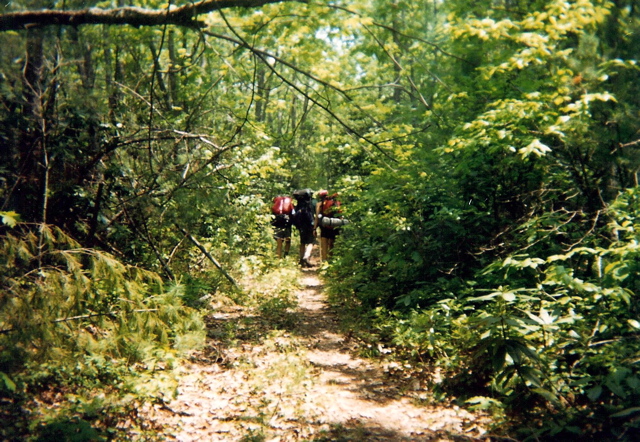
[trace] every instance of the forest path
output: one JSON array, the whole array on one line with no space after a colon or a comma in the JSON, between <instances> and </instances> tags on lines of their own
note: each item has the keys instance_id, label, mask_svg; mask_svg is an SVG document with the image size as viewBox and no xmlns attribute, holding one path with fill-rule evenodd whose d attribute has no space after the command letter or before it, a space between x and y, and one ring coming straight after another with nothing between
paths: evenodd
<instances>
[{"instance_id":1,"label":"forest path","mask_svg":"<svg viewBox=\"0 0 640 442\"><path fill-rule=\"evenodd\" d=\"M206 352L183 367L177 398L164 406L156 406L146 411L164 435L164 440L191 441L470 441L486 440L481 437L486 417L475 416L457 407L415 405L429 396L417 383L410 387L401 387L386 375L382 363L356 356L357 346L339 332L336 317L325 302L322 283L316 271L304 269L299 276L300 288L296 292L298 307L289 318L280 318L291 326L283 330L257 331L265 322L242 311L217 312L209 318L210 345ZM221 350L219 338L233 336L234 345Z\"/></svg>"}]
</instances>

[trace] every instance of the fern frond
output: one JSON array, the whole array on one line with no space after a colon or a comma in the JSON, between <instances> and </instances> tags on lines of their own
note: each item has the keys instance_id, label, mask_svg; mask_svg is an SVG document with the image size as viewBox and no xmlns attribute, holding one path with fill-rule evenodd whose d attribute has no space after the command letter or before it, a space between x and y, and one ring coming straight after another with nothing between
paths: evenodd
<instances>
[{"instance_id":1,"label":"fern frond","mask_svg":"<svg viewBox=\"0 0 640 442\"><path fill-rule=\"evenodd\" d=\"M176 287L165 293L162 277L153 272L124 264L111 255L97 250L84 248L57 227L20 225L11 232L0 237L1 263L12 265L10 274L0 278L0 346L22 347L33 361L73 359L73 354L101 354L113 358L125 358L131 362L138 360L153 349L165 348L179 342L183 349L185 340L179 337L184 333L203 337L203 322L194 319L195 313L181 304ZM189 338L189 342L195 343L196 339Z\"/></svg>"}]
</instances>

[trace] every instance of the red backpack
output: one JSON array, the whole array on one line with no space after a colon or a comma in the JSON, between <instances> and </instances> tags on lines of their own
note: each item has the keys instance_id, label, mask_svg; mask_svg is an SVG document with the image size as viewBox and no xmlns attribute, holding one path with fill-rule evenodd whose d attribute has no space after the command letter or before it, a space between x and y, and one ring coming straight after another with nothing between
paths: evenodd
<instances>
[{"instance_id":1,"label":"red backpack","mask_svg":"<svg viewBox=\"0 0 640 442\"><path fill-rule=\"evenodd\" d=\"M290 197L286 196L276 196L274 200L272 207L272 213L275 215L282 215L291 214L293 207L292 201Z\"/></svg>"},{"instance_id":2,"label":"red backpack","mask_svg":"<svg viewBox=\"0 0 640 442\"><path fill-rule=\"evenodd\" d=\"M340 212L340 207L341 203L336 198L338 194L334 194L326 197L322 202L320 213L324 216L330 217L334 216Z\"/></svg>"}]
</instances>

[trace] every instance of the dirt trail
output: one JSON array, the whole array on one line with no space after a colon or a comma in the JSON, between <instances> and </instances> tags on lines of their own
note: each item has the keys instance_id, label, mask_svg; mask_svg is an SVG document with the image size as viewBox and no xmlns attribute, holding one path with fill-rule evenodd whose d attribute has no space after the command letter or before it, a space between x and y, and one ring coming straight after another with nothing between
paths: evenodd
<instances>
[{"instance_id":1,"label":"dirt trail","mask_svg":"<svg viewBox=\"0 0 640 442\"><path fill-rule=\"evenodd\" d=\"M429 395L417 383L408 390L393 384L379 363L355 356L355 345L339 333L335 316L324 301L322 283L315 270L303 270L300 277L301 289L297 291L298 307L294 315L296 322L288 331L272 331L267 338L255 339L250 330L239 328L245 313L231 311L214 315L211 320L218 334L231 329L239 333L236 345L222 351L213 344L208 354L186 365L180 381L178 398L163 406L156 406L147 411L151 419L163 428L167 440L191 441L483 441L482 419L456 407L451 408L416 405Z\"/></svg>"}]
</instances>

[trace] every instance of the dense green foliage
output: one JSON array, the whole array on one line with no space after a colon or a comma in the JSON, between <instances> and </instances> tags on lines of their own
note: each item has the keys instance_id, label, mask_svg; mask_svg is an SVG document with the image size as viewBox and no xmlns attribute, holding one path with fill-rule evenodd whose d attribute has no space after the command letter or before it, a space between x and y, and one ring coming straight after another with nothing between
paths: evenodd
<instances>
[{"instance_id":1,"label":"dense green foliage","mask_svg":"<svg viewBox=\"0 0 640 442\"><path fill-rule=\"evenodd\" d=\"M640 11L632 0L510 1L497 0L429 2L361 0L348 5L284 2L255 9L227 9L205 16L206 28L102 26L40 27L0 34L0 206L3 273L0 282L0 390L16 410L46 387L64 396L75 379L89 390L103 384L114 398L99 404L81 399L65 424L48 415L24 425L40 426L43 436L61 426L91 433L90 421L102 410L121 410L127 394L162 396L172 385L140 393L130 379L158 366L170 366L179 351L198 347L204 329L196 310L212 308L206 301L217 295L246 302L210 258L236 279L274 266L268 210L272 196L302 187L339 190L352 224L345 228L327 272L334 304L346 305L377 338L395 346L397 355L440 369L444 379L433 384L443 397L455 397L468 406L494 410L519 437L636 437L640 379L638 372L638 262L637 237L640 97L637 55L640 48ZM48 2L50 8L113 7L120 3L74 1ZM277 294L260 308L267 312L286 310L288 299ZM0 5L0 13L43 6L27 1ZM167 4L146 0L135 6L163 9Z\"/></svg>"},{"instance_id":2,"label":"dense green foliage","mask_svg":"<svg viewBox=\"0 0 640 442\"><path fill-rule=\"evenodd\" d=\"M373 336L392 342L403 355L441 368L447 375L436 387L476 407L501 410L521 421L520 437L570 438L572 434L631 440L637 437L638 390L637 217L638 69L632 48L638 48L638 12L633 5L581 1L568 3L549 1L503 9L489 2L446 2L449 16L438 28L449 36L443 51L457 55L433 64L430 73L445 85L429 97L432 106L425 113L438 126L404 148L404 156L390 168L381 167L364 179L349 215L356 220L353 236L345 235L339 255L332 267L334 300L365 314L378 332Z\"/></svg>"},{"instance_id":3,"label":"dense green foliage","mask_svg":"<svg viewBox=\"0 0 640 442\"><path fill-rule=\"evenodd\" d=\"M11 440L21 440L29 434L47 433L54 425L60 425L59 431L77 431L77 426L84 426L90 441L101 435L86 420L102 419L101 426L113 427L128 410L147 398L158 399L174 395L176 384L169 371L178 357L201 346L204 336L202 319L195 310L183 307L184 287L176 284L167 287L156 273L118 262L113 256L95 249L83 248L58 228L41 225L37 230L22 224L4 233L2 243L2 265L5 270L0 278L3 294L0 306L1 337L0 370L3 380L0 390L5 398L2 419L15 425L2 427L2 437ZM55 412L34 406L34 395L57 402ZM42 417L31 422L22 410L33 408ZM104 391L96 396L96 389Z\"/></svg>"}]
</instances>

